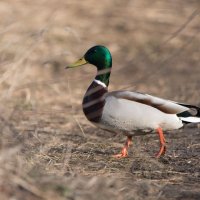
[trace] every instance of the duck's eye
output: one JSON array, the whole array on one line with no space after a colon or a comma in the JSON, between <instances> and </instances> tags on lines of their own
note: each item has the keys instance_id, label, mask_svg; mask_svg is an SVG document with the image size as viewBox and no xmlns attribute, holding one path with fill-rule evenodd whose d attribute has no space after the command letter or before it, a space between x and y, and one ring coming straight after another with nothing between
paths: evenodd
<instances>
[{"instance_id":1,"label":"duck's eye","mask_svg":"<svg viewBox=\"0 0 200 200\"><path fill-rule=\"evenodd\" d=\"M97 53L97 50L93 49L91 50L90 50L89 54L92 55Z\"/></svg>"},{"instance_id":2,"label":"duck's eye","mask_svg":"<svg viewBox=\"0 0 200 200\"><path fill-rule=\"evenodd\" d=\"M92 53L96 53L98 51L96 49L92 51Z\"/></svg>"}]
</instances>

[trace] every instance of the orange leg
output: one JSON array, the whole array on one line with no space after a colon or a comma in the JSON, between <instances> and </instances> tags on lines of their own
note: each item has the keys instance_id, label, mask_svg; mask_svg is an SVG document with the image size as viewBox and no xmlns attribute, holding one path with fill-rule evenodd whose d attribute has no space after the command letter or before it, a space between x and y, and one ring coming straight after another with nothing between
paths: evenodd
<instances>
[{"instance_id":1,"label":"orange leg","mask_svg":"<svg viewBox=\"0 0 200 200\"><path fill-rule=\"evenodd\" d=\"M127 136L127 139L124 146L121 151L122 152L113 156L116 158L121 158L129 156L128 155L128 149L130 145L132 140L132 136Z\"/></svg>"},{"instance_id":2,"label":"orange leg","mask_svg":"<svg viewBox=\"0 0 200 200\"><path fill-rule=\"evenodd\" d=\"M166 141L164 137L163 130L162 132L162 128L157 128L156 130L159 135L160 145L160 149L157 155L155 156L158 158L163 155L165 154L166 150L166 144L165 146Z\"/></svg>"}]
</instances>

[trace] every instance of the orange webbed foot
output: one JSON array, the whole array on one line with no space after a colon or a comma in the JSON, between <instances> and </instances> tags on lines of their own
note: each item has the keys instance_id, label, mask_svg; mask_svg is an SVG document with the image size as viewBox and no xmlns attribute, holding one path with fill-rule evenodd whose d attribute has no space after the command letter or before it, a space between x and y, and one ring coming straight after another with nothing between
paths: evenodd
<instances>
[{"instance_id":1,"label":"orange webbed foot","mask_svg":"<svg viewBox=\"0 0 200 200\"><path fill-rule=\"evenodd\" d=\"M133 136L128 136L125 144L123 148L122 149L121 153L114 155L113 156L113 157L118 158L124 158L128 156L128 149L131 143L132 137Z\"/></svg>"},{"instance_id":2,"label":"orange webbed foot","mask_svg":"<svg viewBox=\"0 0 200 200\"><path fill-rule=\"evenodd\" d=\"M159 158L165 154L166 150L166 146L162 145L160 148L159 152L156 154L156 158Z\"/></svg>"},{"instance_id":3,"label":"orange webbed foot","mask_svg":"<svg viewBox=\"0 0 200 200\"><path fill-rule=\"evenodd\" d=\"M123 147L121 153L114 155L112 156L115 158L124 158L128 156L128 151L126 147Z\"/></svg>"}]
</instances>

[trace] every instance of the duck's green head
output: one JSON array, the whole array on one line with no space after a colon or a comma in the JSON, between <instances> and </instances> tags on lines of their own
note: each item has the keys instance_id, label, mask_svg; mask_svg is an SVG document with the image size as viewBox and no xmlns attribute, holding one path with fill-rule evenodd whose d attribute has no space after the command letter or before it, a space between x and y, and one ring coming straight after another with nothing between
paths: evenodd
<instances>
[{"instance_id":1,"label":"duck's green head","mask_svg":"<svg viewBox=\"0 0 200 200\"><path fill-rule=\"evenodd\" d=\"M107 48L103 46L98 45L91 48L87 51L83 57L84 58L79 59L79 60L72 64L67 66L67 68L72 68L76 67L89 63L96 66L98 70L100 70L110 68L112 67L112 58L110 52Z\"/></svg>"}]
</instances>

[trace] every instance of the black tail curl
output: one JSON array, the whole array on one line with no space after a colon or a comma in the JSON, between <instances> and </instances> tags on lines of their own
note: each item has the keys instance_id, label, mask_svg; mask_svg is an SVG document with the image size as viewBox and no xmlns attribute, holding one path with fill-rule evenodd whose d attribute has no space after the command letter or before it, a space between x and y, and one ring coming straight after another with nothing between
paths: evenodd
<instances>
[{"instance_id":1,"label":"black tail curl","mask_svg":"<svg viewBox=\"0 0 200 200\"><path fill-rule=\"evenodd\" d=\"M194 106L195 105L186 104L182 104L180 103L178 104L189 108L190 110L182 112L182 113L177 114L178 117L181 117L182 121L186 123L192 123L192 122L187 120L188 117L188 120L190 116L190 118L193 117L194 117L194 119L198 119L199 117L199 123L200 121L200 107ZM194 121L197 123L198 123L197 120Z\"/></svg>"}]
</instances>

